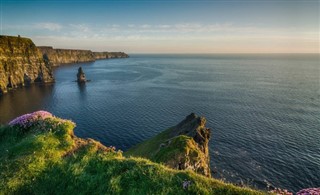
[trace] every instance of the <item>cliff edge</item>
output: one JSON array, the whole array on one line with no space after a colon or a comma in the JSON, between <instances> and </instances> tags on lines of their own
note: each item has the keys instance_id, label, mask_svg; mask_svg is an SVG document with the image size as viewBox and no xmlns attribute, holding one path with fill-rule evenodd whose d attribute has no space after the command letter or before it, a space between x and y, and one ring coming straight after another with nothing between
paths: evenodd
<instances>
[{"instance_id":1,"label":"cliff edge","mask_svg":"<svg viewBox=\"0 0 320 195\"><path fill-rule=\"evenodd\" d=\"M31 83L38 82L45 83L54 81L51 69L49 65L45 63L40 52L31 39L26 38L9 36L2 36L1 34L0 39L0 94L5 93L10 89L31 84Z\"/></svg>"},{"instance_id":2,"label":"cliff edge","mask_svg":"<svg viewBox=\"0 0 320 195\"><path fill-rule=\"evenodd\" d=\"M206 121L205 117L200 117L192 113L177 125L162 132L154 137L135 146L128 150L125 154L127 156L143 157L159 163L163 163L170 168L182 170L191 170L195 172L209 177L211 176L209 158L208 144L210 137L210 129L205 127Z\"/></svg>"}]
</instances>

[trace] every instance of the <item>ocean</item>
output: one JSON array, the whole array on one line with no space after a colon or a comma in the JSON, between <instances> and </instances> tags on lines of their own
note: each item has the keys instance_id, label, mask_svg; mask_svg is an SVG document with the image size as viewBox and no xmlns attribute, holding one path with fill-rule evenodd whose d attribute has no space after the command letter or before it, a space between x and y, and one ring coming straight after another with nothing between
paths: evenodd
<instances>
[{"instance_id":1,"label":"ocean","mask_svg":"<svg viewBox=\"0 0 320 195\"><path fill-rule=\"evenodd\" d=\"M145 140L178 123L192 112L207 118L207 126L213 131L209 147L211 158L211 169L214 170L213 177L237 184L249 185L261 189L266 189L269 185L286 189L295 192L302 188L320 187L320 59L318 54L133 54L126 59L99 60L95 62L60 66L54 70L56 83L52 85L34 85L12 91L0 97L0 123L4 124L19 115L38 110L46 110L59 117L73 120L77 125L74 133L80 137L96 139L109 146L113 146L124 151L134 145ZM75 82L77 70L81 66L90 82L80 86Z\"/></svg>"}]
</instances>

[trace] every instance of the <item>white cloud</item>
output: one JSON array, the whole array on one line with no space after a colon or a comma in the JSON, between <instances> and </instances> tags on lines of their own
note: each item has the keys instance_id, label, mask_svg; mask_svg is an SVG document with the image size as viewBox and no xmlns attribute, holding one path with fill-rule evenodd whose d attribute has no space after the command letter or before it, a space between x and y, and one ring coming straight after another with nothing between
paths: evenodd
<instances>
[{"instance_id":1,"label":"white cloud","mask_svg":"<svg viewBox=\"0 0 320 195\"><path fill-rule=\"evenodd\" d=\"M75 31L87 33L91 31L90 30L89 26L88 26L85 24L69 24L69 26L71 29L71 31Z\"/></svg>"},{"instance_id":2,"label":"white cloud","mask_svg":"<svg viewBox=\"0 0 320 195\"><path fill-rule=\"evenodd\" d=\"M153 26L146 24L139 26L143 29L151 28Z\"/></svg>"},{"instance_id":3,"label":"white cloud","mask_svg":"<svg viewBox=\"0 0 320 195\"><path fill-rule=\"evenodd\" d=\"M60 31L62 29L62 25L58 24L59 23L44 22L42 23L37 23L32 26L37 29L42 29L52 31Z\"/></svg>"}]
</instances>

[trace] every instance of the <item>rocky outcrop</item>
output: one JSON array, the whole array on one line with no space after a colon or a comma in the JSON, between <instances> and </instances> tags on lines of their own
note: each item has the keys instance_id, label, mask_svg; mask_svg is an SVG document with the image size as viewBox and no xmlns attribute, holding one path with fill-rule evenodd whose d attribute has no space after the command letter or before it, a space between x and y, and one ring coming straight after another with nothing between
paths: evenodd
<instances>
[{"instance_id":1,"label":"rocky outcrop","mask_svg":"<svg viewBox=\"0 0 320 195\"><path fill-rule=\"evenodd\" d=\"M201 151L201 156L191 156L195 154L188 153L180 156L180 163L181 163L179 168L184 169L191 169L197 172L201 172L203 175L210 176L209 154L208 145L211 134L210 129L205 126L207 120L203 117L199 117L192 113L176 126L171 129L170 133L170 137L175 137L183 135L187 136L192 138L195 143L194 145Z\"/></svg>"},{"instance_id":2,"label":"rocky outcrop","mask_svg":"<svg viewBox=\"0 0 320 195\"><path fill-rule=\"evenodd\" d=\"M129 57L128 55L122 52L93 52L90 50L84 50L62 49L55 49L52 47L44 46L42 46L38 47L42 53L44 60L53 66L58 66L62 64L73 63L86 62L95 61L96 59L100 59L121 58L125 58Z\"/></svg>"},{"instance_id":3,"label":"rocky outcrop","mask_svg":"<svg viewBox=\"0 0 320 195\"><path fill-rule=\"evenodd\" d=\"M82 69L82 67L79 67L77 75L77 82L79 83L83 83L87 81L84 73Z\"/></svg>"},{"instance_id":4,"label":"rocky outcrop","mask_svg":"<svg viewBox=\"0 0 320 195\"><path fill-rule=\"evenodd\" d=\"M32 40L27 38L8 36L0 36L0 94L5 93L10 89L22 86L28 85L35 82L45 83L54 81L51 68L44 60L41 53L32 41Z\"/></svg>"},{"instance_id":5,"label":"rocky outcrop","mask_svg":"<svg viewBox=\"0 0 320 195\"><path fill-rule=\"evenodd\" d=\"M210 177L211 175L209 160L208 144L210 137L210 130L205 125L207 120L203 117L199 117L192 113L177 125L164 131L156 136L129 149L125 154L128 156L137 156L144 157L156 162L163 163L169 167L182 170L192 170L203 175Z\"/></svg>"}]
</instances>

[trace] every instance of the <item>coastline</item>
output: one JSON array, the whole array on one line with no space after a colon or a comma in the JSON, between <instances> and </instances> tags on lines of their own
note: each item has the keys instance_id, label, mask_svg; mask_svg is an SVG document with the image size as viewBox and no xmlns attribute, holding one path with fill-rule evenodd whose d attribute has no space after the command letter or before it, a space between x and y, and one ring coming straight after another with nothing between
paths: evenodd
<instances>
[{"instance_id":1,"label":"coastline","mask_svg":"<svg viewBox=\"0 0 320 195\"><path fill-rule=\"evenodd\" d=\"M93 52L90 50L64 49L53 49L53 47L45 46L37 47L30 38L0 35L0 44L1 48L0 53L0 95L5 94L9 90L16 88L27 86L34 83L54 83L54 78L52 68L59 65L86 62L93 62L98 59L126 58L130 56L123 52Z\"/></svg>"}]
</instances>

